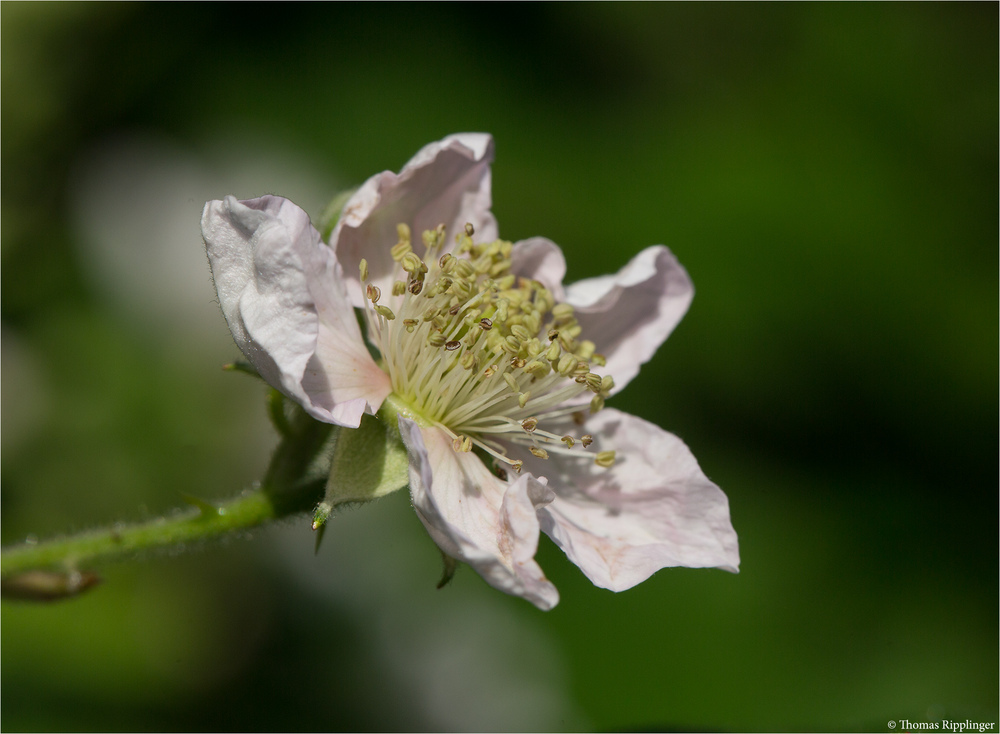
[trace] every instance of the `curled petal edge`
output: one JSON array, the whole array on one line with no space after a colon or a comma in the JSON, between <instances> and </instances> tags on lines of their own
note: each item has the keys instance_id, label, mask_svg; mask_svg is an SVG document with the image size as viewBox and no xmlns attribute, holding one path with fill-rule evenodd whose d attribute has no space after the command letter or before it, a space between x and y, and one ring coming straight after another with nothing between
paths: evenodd
<instances>
[{"instance_id":1,"label":"curled petal edge","mask_svg":"<svg viewBox=\"0 0 1000 734\"><path fill-rule=\"evenodd\" d=\"M414 509L430 535L444 553L471 566L494 588L526 599L542 610L549 610L558 603L558 591L544 575L534 558L540 532L537 510L555 498L550 489L532 476L524 474L508 484L492 474L475 454L454 451L449 437L439 428L422 426L400 415L399 422L400 433L410 455L410 490Z\"/></svg>"},{"instance_id":2,"label":"curled petal edge","mask_svg":"<svg viewBox=\"0 0 1000 734\"><path fill-rule=\"evenodd\" d=\"M359 276L359 263L362 258L366 259L370 276L369 281L387 295L398 270L388 251L397 241L397 224L402 223L409 225L416 250L422 252L420 241L422 231L446 224L446 233L442 253L454 247L454 237L468 222L474 225L478 239L489 241L497 237L497 225L491 210L492 203L490 166L494 152L493 137L484 133L460 133L425 146L396 174L387 170L369 178L347 202L331 237L331 244L344 268L348 292L354 307L364 306L364 293Z\"/></svg>"},{"instance_id":3,"label":"curled petal edge","mask_svg":"<svg viewBox=\"0 0 1000 734\"><path fill-rule=\"evenodd\" d=\"M731 523L727 496L705 476L689 449L679 438L638 417L607 408L589 419L584 428L596 438L595 450L616 449L617 461L611 469L596 467L592 461L560 457L549 459L549 480L557 498L538 510L542 528L595 585L617 591L633 587L666 566L715 567L738 573L739 561L738 539ZM541 471L539 463L525 461L525 468Z\"/></svg>"},{"instance_id":4,"label":"curled petal edge","mask_svg":"<svg viewBox=\"0 0 1000 734\"><path fill-rule=\"evenodd\" d=\"M621 391L638 373L641 366L651 358L684 316L693 298L694 287L687 273L667 247L657 245L645 249L638 254L616 274L597 277L576 282L566 287L566 301L573 306L584 337L594 342L597 349L606 359L606 372L616 380L611 395Z\"/></svg>"},{"instance_id":5,"label":"curled petal edge","mask_svg":"<svg viewBox=\"0 0 1000 734\"><path fill-rule=\"evenodd\" d=\"M356 428L364 412L376 411L391 389L387 375L377 367L367 350L346 294L339 266L333 252L323 244L305 212L285 198L270 196L240 202L231 196L222 201L208 201L202 215L202 231L222 309L236 343L266 381L296 401L318 420Z\"/></svg>"}]
</instances>

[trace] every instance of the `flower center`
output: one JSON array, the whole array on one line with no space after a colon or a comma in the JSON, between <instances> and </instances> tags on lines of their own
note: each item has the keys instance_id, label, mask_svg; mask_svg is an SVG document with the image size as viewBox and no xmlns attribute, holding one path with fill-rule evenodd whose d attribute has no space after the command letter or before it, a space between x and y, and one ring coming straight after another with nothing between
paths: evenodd
<instances>
[{"instance_id":1,"label":"flower center","mask_svg":"<svg viewBox=\"0 0 1000 734\"><path fill-rule=\"evenodd\" d=\"M453 252L434 257L444 244L445 226L423 232L424 260L414 252L409 226L398 224L399 241L390 249L398 277L385 304L380 289L369 282L367 261L360 261L361 281L366 284L368 336L383 355L382 368L389 374L394 394L427 421L445 430L452 438L455 451L470 451L474 445L519 472L523 461L508 456L505 444L525 445L532 454L545 460L551 452L578 455L592 443L592 437L563 435L546 431L544 423L570 414L582 425L587 402L592 413L600 410L614 383L611 376L592 373L591 367L606 364L591 341L580 339L581 329L570 304L558 303L542 283L510 273L512 243L499 240L484 245L473 242L474 228L468 223ZM615 451L602 451L593 460L606 468L614 463Z\"/></svg>"}]
</instances>

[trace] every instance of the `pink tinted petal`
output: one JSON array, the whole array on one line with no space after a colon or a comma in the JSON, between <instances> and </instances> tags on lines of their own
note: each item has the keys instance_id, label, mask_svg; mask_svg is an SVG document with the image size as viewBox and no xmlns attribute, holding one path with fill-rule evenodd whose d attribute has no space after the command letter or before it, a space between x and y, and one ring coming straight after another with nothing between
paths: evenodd
<instances>
[{"instance_id":1,"label":"pink tinted petal","mask_svg":"<svg viewBox=\"0 0 1000 734\"><path fill-rule=\"evenodd\" d=\"M685 314L693 297L693 286L686 272L669 250L663 246L653 246L642 251L616 274L579 281L566 288L566 300L575 307L577 317L582 327L582 338L594 341L597 351L606 357L608 366L600 373L613 375L615 385L612 394L621 390L638 374L640 366L649 360Z\"/></svg>"},{"instance_id":2,"label":"pink tinted petal","mask_svg":"<svg viewBox=\"0 0 1000 734\"><path fill-rule=\"evenodd\" d=\"M557 302L564 300L564 295L562 282L566 272L566 262L561 250L556 244L544 237L534 237L514 243L511 258L511 273L538 281L551 291Z\"/></svg>"},{"instance_id":3,"label":"pink tinted petal","mask_svg":"<svg viewBox=\"0 0 1000 734\"><path fill-rule=\"evenodd\" d=\"M715 567L738 572L739 556L737 537L730 520L728 502L724 493L703 474L691 452L679 438L642 419L607 408L591 417L582 428L576 427L575 434L590 433L596 441L586 455L581 451L581 458L552 454L548 462L529 458L524 467L548 476L557 498L539 511L542 528L594 584L617 592L641 583L660 568L671 566ZM617 461L609 470L595 465L592 457L599 450L617 450Z\"/></svg>"},{"instance_id":4,"label":"pink tinted petal","mask_svg":"<svg viewBox=\"0 0 1000 734\"><path fill-rule=\"evenodd\" d=\"M506 593L522 597L546 611L558 603L558 592L546 578L534 559L539 537L539 523L536 510L551 501L554 495L547 487L529 475L522 475L510 485L493 475L474 453L456 452L448 435L437 427L420 427L413 421L400 417L399 424L402 437L410 455L410 484L413 506L432 538L446 554L470 565L492 586Z\"/></svg>"},{"instance_id":5,"label":"pink tinted petal","mask_svg":"<svg viewBox=\"0 0 1000 734\"><path fill-rule=\"evenodd\" d=\"M327 422L356 427L365 409L376 410L390 390L388 378L375 364L363 343L333 252L322 243L305 212L288 200L271 196L241 202L232 197L206 203L202 219L202 230L221 305L237 345L268 383L303 405L312 416Z\"/></svg>"},{"instance_id":6,"label":"pink tinted petal","mask_svg":"<svg viewBox=\"0 0 1000 734\"><path fill-rule=\"evenodd\" d=\"M393 282L402 273L391 258L389 249L398 241L397 223L409 224L416 253L423 255L422 232L444 223L447 229L444 247L438 255L453 248L456 234L468 223L474 224L477 241L491 241L497 237L496 221L491 212L491 179L490 166L494 150L492 138L487 134L467 133L454 135L424 147L407 163L398 175L388 171L373 176L350 198L331 237L331 244L343 266L349 294L355 307L364 306L364 300L359 275L359 264L362 257L368 261L370 281L388 296Z\"/></svg>"}]
</instances>

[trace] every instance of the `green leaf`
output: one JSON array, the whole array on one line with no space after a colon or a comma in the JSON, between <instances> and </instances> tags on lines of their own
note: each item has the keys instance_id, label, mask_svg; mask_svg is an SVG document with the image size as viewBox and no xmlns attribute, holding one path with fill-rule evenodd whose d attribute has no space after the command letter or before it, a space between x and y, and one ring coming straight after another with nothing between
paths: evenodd
<instances>
[{"instance_id":1,"label":"green leaf","mask_svg":"<svg viewBox=\"0 0 1000 734\"><path fill-rule=\"evenodd\" d=\"M339 219L345 205L350 198L358 189L354 188L340 193L335 196L326 207L320 216L317 228L319 231L324 242L328 240Z\"/></svg>"},{"instance_id":2,"label":"green leaf","mask_svg":"<svg viewBox=\"0 0 1000 734\"><path fill-rule=\"evenodd\" d=\"M336 444L324 502L332 507L347 502L358 502L369 501L405 487L409 483L408 468L408 456L397 432L375 417L365 414L358 429L345 429L341 431Z\"/></svg>"}]
</instances>

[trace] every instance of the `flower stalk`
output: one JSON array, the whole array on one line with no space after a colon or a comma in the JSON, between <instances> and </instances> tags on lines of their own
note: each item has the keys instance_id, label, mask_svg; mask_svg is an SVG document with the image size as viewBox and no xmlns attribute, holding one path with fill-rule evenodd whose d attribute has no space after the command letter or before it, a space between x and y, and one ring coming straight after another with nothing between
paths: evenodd
<instances>
[{"instance_id":1,"label":"flower stalk","mask_svg":"<svg viewBox=\"0 0 1000 734\"><path fill-rule=\"evenodd\" d=\"M280 412L282 440L275 451L263 481L239 496L217 505L190 497L184 497L194 508L142 523L122 524L41 542L26 542L3 550L0 560L3 596L34 600L50 600L77 595L97 582L96 576L85 569L97 564L129 558L137 554L165 549L177 550L191 544L265 524L278 519L312 510L322 498L328 481L332 450L339 427L317 421L292 403L288 414L284 412L285 400L274 390L270 400L272 417Z\"/></svg>"}]
</instances>

